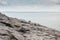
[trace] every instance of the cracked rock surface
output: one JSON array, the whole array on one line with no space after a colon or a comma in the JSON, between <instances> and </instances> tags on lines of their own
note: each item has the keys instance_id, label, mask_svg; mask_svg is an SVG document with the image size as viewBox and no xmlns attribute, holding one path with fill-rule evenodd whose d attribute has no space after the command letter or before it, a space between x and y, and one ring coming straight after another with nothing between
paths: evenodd
<instances>
[{"instance_id":1,"label":"cracked rock surface","mask_svg":"<svg viewBox=\"0 0 60 40\"><path fill-rule=\"evenodd\" d=\"M45 26L35 23L30 22L32 21L27 21L20 19L12 18L0 13L0 40L60 40L60 31L55 30L51 28L49 28Z\"/></svg>"}]
</instances>

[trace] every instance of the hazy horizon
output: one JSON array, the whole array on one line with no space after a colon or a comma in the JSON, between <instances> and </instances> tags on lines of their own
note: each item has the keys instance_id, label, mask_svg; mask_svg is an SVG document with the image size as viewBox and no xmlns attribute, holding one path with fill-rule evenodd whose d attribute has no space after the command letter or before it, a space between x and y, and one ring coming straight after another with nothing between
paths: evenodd
<instances>
[{"instance_id":1,"label":"hazy horizon","mask_svg":"<svg viewBox=\"0 0 60 40\"><path fill-rule=\"evenodd\" d=\"M26 13L21 12L23 13L15 12L17 13L13 12L6 12L4 13L3 11L3 14L5 14L10 17L21 19L25 19L26 21L30 21L41 24L42 25L55 29L60 31L60 13L49 13L47 12L48 13L41 12L43 13L30 13L26 12Z\"/></svg>"}]
</instances>

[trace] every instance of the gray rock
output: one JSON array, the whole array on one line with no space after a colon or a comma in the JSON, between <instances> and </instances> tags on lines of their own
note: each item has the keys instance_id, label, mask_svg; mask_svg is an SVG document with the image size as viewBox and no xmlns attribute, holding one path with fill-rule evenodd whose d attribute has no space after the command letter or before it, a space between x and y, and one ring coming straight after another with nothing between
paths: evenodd
<instances>
[{"instance_id":1,"label":"gray rock","mask_svg":"<svg viewBox=\"0 0 60 40\"><path fill-rule=\"evenodd\" d=\"M0 40L60 40L60 31L55 30L51 28L48 28L48 27L35 23L30 22L32 21L26 21L22 19L20 19L12 18L0 13Z\"/></svg>"}]
</instances>

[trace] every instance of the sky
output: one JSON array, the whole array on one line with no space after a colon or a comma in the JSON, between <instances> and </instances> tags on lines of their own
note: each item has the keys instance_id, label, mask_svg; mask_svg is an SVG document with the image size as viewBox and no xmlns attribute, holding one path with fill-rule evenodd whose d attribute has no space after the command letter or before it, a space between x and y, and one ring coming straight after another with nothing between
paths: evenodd
<instances>
[{"instance_id":1,"label":"sky","mask_svg":"<svg viewBox=\"0 0 60 40\"><path fill-rule=\"evenodd\" d=\"M42 12L40 11L45 12L45 11L48 12L60 12L60 0L0 0L0 11L11 11L24 12L28 12L26 11L31 12L33 11L34 12Z\"/></svg>"}]
</instances>

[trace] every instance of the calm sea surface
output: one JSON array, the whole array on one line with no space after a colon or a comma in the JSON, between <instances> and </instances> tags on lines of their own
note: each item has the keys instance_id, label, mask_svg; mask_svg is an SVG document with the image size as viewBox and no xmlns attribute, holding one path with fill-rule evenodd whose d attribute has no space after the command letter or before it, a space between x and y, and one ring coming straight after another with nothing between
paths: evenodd
<instances>
[{"instance_id":1,"label":"calm sea surface","mask_svg":"<svg viewBox=\"0 0 60 40\"><path fill-rule=\"evenodd\" d=\"M3 14L5 14L10 17L21 19L24 19L28 21L31 20L33 22L38 23L42 25L44 25L51 28L58 30L60 30L60 13L55 12L57 13L53 12L3 12Z\"/></svg>"}]
</instances>

